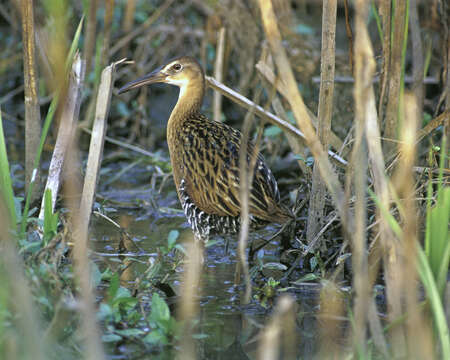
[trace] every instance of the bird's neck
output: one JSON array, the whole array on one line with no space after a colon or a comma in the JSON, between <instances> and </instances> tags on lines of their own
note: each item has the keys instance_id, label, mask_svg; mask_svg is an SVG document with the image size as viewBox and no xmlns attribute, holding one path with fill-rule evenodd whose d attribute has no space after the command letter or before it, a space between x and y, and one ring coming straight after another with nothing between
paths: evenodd
<instances>
[{"instance_id":1,"label":"bird's neck","mask_svg":"<svg viewBox=\"0 0 450 360\"><path fill-rule=\"evenodd\" d=\"M181 123L189 118L193 114L199 112L202 105L204 93L204 84L199 81L197 82L190 82L180 87L180 90L178 100L170 116L168 124L168 130L174 127L181 125Z\"/></svg>"},{"instance_id":2,"label":"bird's neck","mask_svg":"<svg viewBox=\"0 0 450 360\"><path fill-rule=\"evenodd\" d=\"M167 139L173 171L174 179L178 189L180 181L180 177L183 171L180 165L182 166L183 146L182 148L183 136L183 131L179 131L183 128L183 124L199 112L202 104L204 93L204 82L199 82L195 84L188 83L180 87L180 90L178 100L170 116L167 127Z\"/></svg>"}]
</instances>

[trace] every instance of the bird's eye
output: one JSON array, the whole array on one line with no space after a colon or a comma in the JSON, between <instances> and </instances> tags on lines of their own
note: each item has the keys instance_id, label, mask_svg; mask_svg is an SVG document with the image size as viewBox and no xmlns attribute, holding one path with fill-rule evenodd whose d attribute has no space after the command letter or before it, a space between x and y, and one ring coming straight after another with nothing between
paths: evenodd
<instances>
[{"instance_id":1,"label":"bird's eye","mask_svg":"<svg viewBox=\"0 0 450 360\"><path fill-rule=\"evenodd\" d=\"M181 64L177 63L173 65L172 68L173 69L176 71L180 71L182 68Z\"/></svg>"}]
</instances>

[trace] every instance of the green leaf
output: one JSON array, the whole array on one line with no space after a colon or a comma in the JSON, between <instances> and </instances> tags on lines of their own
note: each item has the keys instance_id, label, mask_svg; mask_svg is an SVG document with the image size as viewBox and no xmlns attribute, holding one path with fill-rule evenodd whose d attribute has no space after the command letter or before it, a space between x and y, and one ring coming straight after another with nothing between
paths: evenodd
<instances>
[{"instance_id":1,"label":"green leaf","mask_svg":"<svg viewBox=\"0 0 450 360\"><path fill-rule=\"evenodd\" d=\"M57 232L58 217L58 213L53 214L52 203L52 194L50 189L46 189L44 196L44 213L43 230L44 234L43 235L44 243L47 244L53 237Z\"/></svg>"},{"instance_id":2,"label":"green leaf","mask_svg":"<svg viewBox=\"0 0 450 360\"><path fill-rule=\"evenodd\" d=\"M137 337L141 335L145 334L145 331L141 329L137 328L128 328L130 329L116 330L115 329L115 333L126 337Z\"/></svg>"},{"instance_id":3,"label":"green leaf","mask_svg":"<svg viewBox=\"0 0 450 360\"><path fill-rule=\"evenodd\" d=\"M108 290L108 298L111 305L112 302L116 297L119 287L119 275L120 274L116 273L114 274L113 274L110 280L110 284Z\"/></svg>"},{"instance_id":4,"label":"green leaf","mask_svg":"<svg viewBox=\"0 0 450 360\"><path fill-rule=\"evenodd\" d=\"M310 281L314 281L318 279L320 277L313 273L308 273L310 274L307 274L293 282L292 284L299 285L302 283Z\"/></svg>"},{"instance_id":5,"label":"green leaf","mask_svg":"<svg viewBox=\"0 0 450 360\"><path fill-rule=\"evenodd\" d=\"M16 208L14 199L14 195L7 154L5 138L4 137L3 126L1 114L1 109L0 112L0 189L1 195L5 201L8 209L11 223L12 227L16 224L17 220L16 213Z\"/></svg>"},{"instance_id":6,"label":"green leaf","mask_svg":"<svg viewBox=\"0 0 450 360\"><path fill-rule=\"evenodd\" d=\"M168 247L170 251L174 246L179 236L179 231L177 230L171 230L168 235Z\"/></svg>"},{"instance_id":7,"label":"green leaf","mask_svg":"<svg viewBox=\"0 0 450 360\"><path fill-rule=\"evenodd\" d=\"M101 338L103 342L116 342L122 340L122 336L114 334L107 334L103 335L102 338Z\"/></svg>"},{"instance_id":8,"label":"green leaf","mask_svg":"<svg viewBox=\"0 0 450 360\"><path fill-rule=\"evenodd\" d=\"M167 345L168 343L168 341L166 335L157 330L153 330L147 335L143 338L144 341L151 344Z\"/></svg>"},{"instance_id":9,"label":"green leaf","mask_svg":"<svg viewBox=\"0 0 450 360\"><path fill-rule=\"evenodd\" d=\"M438 289L426 256L420 245L417 243L418 259L418 269L419 275L427 293L431 305L434 321L441 344L442 359L450 359L450 342L449 329L446 321L446 317L442 301L441 300Z\"/></svg>"},{"instance_id":10,"label":"green leaf","mask_svg":"<svg viewBox=\"0 0 450 360\"><path fill-rule=\"evenodd\" d=\"M162 322L166 321L167 322L170 318L170 312L169 308L166 303L160 296L158 293L154 293L152 297L151 310L150 319L158 323L159 324Z\"/></svg>"}]
</instances>

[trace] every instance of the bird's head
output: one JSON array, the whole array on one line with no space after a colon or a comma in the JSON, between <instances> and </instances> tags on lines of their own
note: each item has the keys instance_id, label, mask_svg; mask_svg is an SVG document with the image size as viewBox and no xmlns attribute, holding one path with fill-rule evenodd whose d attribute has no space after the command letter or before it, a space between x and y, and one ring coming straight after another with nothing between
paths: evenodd
<instances>
[{"instance_id":1,"label":"bird's head","mask_svg":"<svg viewBox=\"0 0 450 360\"><path fill-rule=\"evenodd\" d=\"M198 62L194 58L187 56L183 56L170 61L165 65L142 77L127 84L120 89L119 90L119 94L126 92L144 85L155 83L165 83L178 86L181 90L180 94L184 93L187 87L199 86L203 93L204 81L204 74L202 69Z\"/></svg>"}]
</instances>

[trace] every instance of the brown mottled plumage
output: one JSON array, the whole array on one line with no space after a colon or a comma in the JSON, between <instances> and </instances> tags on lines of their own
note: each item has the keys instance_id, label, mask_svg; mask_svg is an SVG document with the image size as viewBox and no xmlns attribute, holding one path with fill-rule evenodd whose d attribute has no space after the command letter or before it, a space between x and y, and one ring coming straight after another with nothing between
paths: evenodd
<instances>
[{"instance_id":1,"label":"brown mottled plumage","mask_svg":"<svg viewBox=\"0 0 450 360\"><path fill-rule=\"evenodd\" d=\"M240 220L240 202L239 153L243 134L229 126L210 120L200 113L205 89L205 80L203 70L196 60L190 57L184 56L171 61L164 66L141 78L126 85L120 89L119 94L144 85L158 82L172 84L180 87L179 99L170 116L167 128L167 138L175 182L179 198L187 218L197 238L207 241L211 233L235 233L239 230ZM265 163L261 154L255 154L254 144L248 143L248 159L257 157L249 201L251 221L254 225L270 222L284 223L292 217L290 211L280 203L280 196L275 178Z\"/></svg>"}]
</instances>

